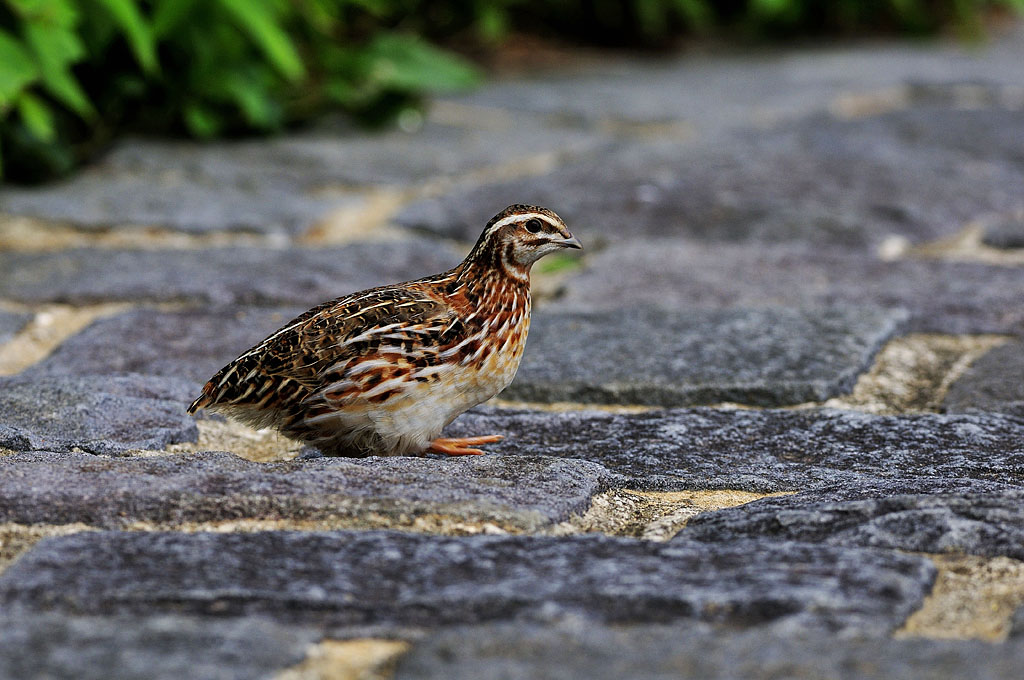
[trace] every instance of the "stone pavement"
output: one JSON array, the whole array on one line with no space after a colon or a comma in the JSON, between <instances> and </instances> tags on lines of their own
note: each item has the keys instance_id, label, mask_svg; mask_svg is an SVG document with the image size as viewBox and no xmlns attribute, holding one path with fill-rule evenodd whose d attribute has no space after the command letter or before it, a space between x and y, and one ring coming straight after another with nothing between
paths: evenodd
<instances>
[{"instance_id":1,"label":"stone pavement","mask_svg":"<svg viewBox=\"0 0 1024 680\"><path fill-rule=\"evenodd\" d=\"M419 130L366 133L331 118L278 139L197 144L129 138L75 177L46 188L0 190L0 678L734 678L1019 677L1024 647L1024 30L979 47L887 45L642 58L606 55L494 81L472 94L435 102ZM506 434L487 456L463 460L425 458L309 459L293 441L183 411L207 376L306 307L353 290L433 273L456 264L490 215L511 202L538 202L559 211L587 247L581 258L545 259L535 272L536 314L522 370L506 394L453 422L452 435Z\"/></svg>"}]
</instances>

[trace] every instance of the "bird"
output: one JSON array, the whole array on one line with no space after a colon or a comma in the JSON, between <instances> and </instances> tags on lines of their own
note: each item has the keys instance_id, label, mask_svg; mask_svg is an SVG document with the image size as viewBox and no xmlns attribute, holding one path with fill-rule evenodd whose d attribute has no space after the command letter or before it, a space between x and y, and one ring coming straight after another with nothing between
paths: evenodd
<instances>
[{"instance_id":1,"label":"bird","mask_svg":"<svg viewBox=\"0 0 1024 680\"><path fill-rule=\"evenodd\" d=\"M360 457L440 454L448 456L480 455L484 451L476 447L502 440L501 434L458 438L440 438L443 428L465 411L499 393L512 382L522 358L530 323L531 306L530 275L532 265L546 254L583 247L554 211L534 205L510 205L489 220L467 257L454 268L434 276L365 290L331 300L308 310L226 365L205 384L199 397L187 408L190 415L202 409L226 415L258 428L271 427L330 456Z\"/></svg>"}]
</instances>

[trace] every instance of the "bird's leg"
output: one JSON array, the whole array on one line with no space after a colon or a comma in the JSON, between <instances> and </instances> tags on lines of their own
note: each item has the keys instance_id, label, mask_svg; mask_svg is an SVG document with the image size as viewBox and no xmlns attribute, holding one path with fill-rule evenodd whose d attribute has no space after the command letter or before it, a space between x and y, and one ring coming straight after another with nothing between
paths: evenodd
<instances>
[{"instance_id":1,"label":"bird's leg","mask_svg":"<svg viewBox=\"0 0 1024 680\"><path fill-rule=\"evenodd\" d=\"M474 455L481 455L485 453L482 450L468 447L484 444L497 442L503 439L503 435L489 435L485 436L460 438L440 438L433 441L428 447L425 452L442 454L451 456Z\"/></svg>"}]
</instances>

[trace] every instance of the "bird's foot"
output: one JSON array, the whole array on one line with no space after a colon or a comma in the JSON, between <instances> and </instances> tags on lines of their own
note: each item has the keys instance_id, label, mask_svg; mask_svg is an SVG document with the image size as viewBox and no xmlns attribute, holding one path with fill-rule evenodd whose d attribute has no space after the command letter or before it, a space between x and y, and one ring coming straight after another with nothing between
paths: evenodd
<instances>
[{"instance_id":1,"label":"bird's foot","mask_svg":"<svg viewBox=\"0 0 1024 680\"><path fill-rule=\"evenodd\" d=\"M468 447L484 444L497 442L503 439L503 435L490 435L486 436L461 438L440 438L433 441L425 451L427 453L434 453L452 456L475 455L483 455L485 452L479 449Z\"/></svg>"}]
</instances>

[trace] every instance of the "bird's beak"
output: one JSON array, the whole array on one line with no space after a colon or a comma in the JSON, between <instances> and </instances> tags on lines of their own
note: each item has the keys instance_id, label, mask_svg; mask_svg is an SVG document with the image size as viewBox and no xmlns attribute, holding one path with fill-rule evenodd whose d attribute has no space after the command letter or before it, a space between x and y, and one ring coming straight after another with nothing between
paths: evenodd
<instances>
[{"instance_id":1,"label":"bird's beak","mask_svg":"<svg viewBox=\"0 0 1024 680\"><path fill-rule=\"evenodd\" d=\"M554 243L562 247L569 248L578 249L582 249L583 247L581 243L577 238L570 235L568 238L562 240L554 241Z\"/></svg>"}]
</instances>

